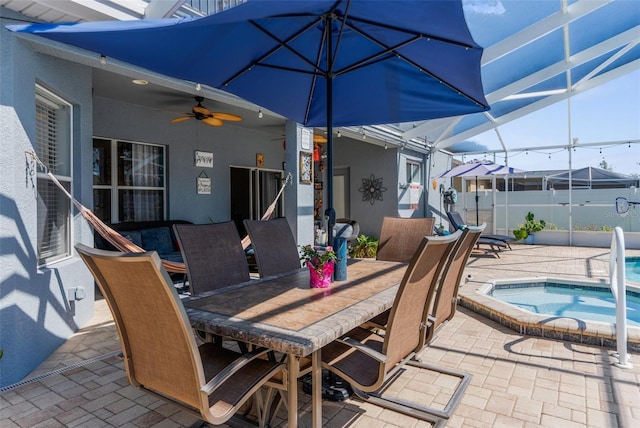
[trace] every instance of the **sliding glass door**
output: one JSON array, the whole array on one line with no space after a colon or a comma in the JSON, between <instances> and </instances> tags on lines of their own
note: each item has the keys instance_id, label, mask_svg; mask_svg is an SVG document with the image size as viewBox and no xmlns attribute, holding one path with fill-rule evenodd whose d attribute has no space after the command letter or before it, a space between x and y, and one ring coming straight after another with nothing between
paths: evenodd
<instances>
[{"instance_id":1,"label":"sliding glass door","mask_svg":"<svg viewBox=\"0 0 640 428\"><path fill-rule=\"evenodd\" d=\"M231 218L235 223L241 235L245 236L245 230L242 223L244 219L260 219L264 214L275 199L281 187L283 174L282 171L269 170L257 168L235 167L230 167L230 171L231 199L230 203L231 213ZM281 197L276 206L271 218L281 217L284 216L284 198Z\"/></svg>"}]
</instances>

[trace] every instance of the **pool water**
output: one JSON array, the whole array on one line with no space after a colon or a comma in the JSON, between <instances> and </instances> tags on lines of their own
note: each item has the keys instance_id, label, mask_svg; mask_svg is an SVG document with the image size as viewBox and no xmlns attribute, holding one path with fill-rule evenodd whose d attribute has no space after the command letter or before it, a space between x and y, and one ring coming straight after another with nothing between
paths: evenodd
<instances>
[{"instance_id":1,"label":"pool water","mask_svg":"<svg viewBox=\"0 0 640 428\"><path fill-rule=\"evenodd\" d=\"M490 296L534 313L611 323L615 323L615 302L612 293L607 289L595 289L591 287L545 285L541 284L532 284L531 286L507 287L494 286L493 290L489 293ZM627 322L629 326L640 326L640 294L627 292Z\"/></svg>"},{"instance_id":2,"label":"pool water","mask_svg":"<svg viewBox=\"0 0 640 428\"><path fill-rule=\"evenodd\" d=\"M630 281L635 283L640 284L640 257L627 257L625 260L625 269L626 279Z\"/></svg>"}]
</instances>

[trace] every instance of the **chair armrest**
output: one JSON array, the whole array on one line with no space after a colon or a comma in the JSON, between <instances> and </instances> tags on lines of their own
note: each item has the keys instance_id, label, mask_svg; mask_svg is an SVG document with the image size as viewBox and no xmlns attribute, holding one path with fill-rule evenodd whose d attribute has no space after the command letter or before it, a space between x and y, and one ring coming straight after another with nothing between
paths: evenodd
<instances>
[{"instance_id":1,"label":"chair armrest","mask_svg":"<svg viewBox=\"0 0 640 428\"><path fill-rule=\"evenodd\" d=\"M250 352L243 354L210 380L208 383L201 388L201 392L205 393L208 397L212 393L231 376L237 372L249 363L270 351L268 348L258 348Z\"/></svg>"},{"instance_id":2,"label":"chair armrest","mask_svg":"<svg viewBox=\"0 0 640 428\"><path fill-rule=\"evenodd\" d=\"M387 359L387 356L370 348L355 340L348 337L336 339L337 342L345 344L354 348L359 351L376 360L382 363L385 363Z\"/></svg>"}]
</instances>

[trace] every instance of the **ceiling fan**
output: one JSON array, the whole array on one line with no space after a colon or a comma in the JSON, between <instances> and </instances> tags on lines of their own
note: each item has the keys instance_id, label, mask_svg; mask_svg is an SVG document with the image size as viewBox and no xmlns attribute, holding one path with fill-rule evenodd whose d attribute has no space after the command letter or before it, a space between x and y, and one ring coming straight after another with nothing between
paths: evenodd
<instances>
[{"instance_id":1,"label":"ceiling fan","mask_svg":"<svg viewBox=\"0 0 640 428\"><path fill-rule=\"evenodd\" d=\"M242 117L237 115L221 112L212 112L201 104L205 99L201 96L195 96L195 98L197 105L192 108L192 113L186 113L186 116L182 116L171 120L171 123L179 123L194 118L203 121L205 124L216 127L223 125L223 121L230 121L237 122L242 120Z\"/></svg>"}]
</instances>

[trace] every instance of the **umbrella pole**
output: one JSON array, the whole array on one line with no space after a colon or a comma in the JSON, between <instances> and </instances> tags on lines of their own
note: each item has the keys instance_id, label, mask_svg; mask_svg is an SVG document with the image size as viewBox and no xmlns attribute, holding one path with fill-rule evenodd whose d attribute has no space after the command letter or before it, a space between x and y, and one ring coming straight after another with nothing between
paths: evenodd
<instances>
[{"instance_id":1,"label":"umbrella pole","mask_svg":"<svg viewBox=\"0 0 640 428\"><path fill-rule=\"evenodd\" d=\"M327 103L326 109L327 117L327 184L327 208L324 214L329 217L328 226L328 245L333 247L333 227L335 223L336 216L333 199L333 134L332 130L333 126L333 59L331 21L330 17L327 17L326 27L330 30L326 32L327 36L327 77L326 75Z\"/></svg>"}]
</instances>

